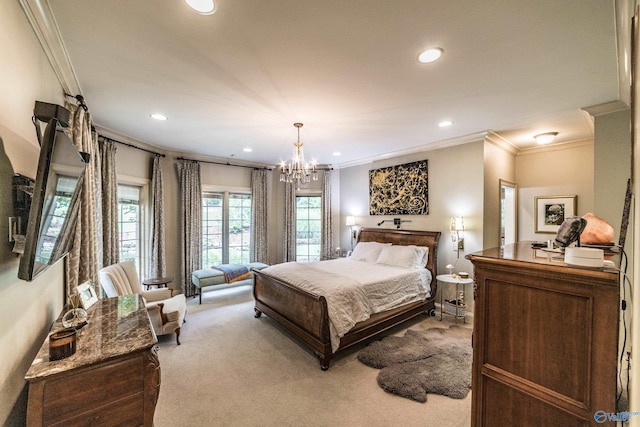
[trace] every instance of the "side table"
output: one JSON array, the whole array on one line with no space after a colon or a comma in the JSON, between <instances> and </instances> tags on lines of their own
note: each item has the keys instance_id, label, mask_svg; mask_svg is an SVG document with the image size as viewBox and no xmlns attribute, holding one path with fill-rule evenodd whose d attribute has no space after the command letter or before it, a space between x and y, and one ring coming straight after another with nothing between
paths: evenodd
<instances>
[{"instance_id":1,"label":"side table","mask_svg":"<svg viewBox=\"0 0 640 427\"><path fill-rule=\"evenodd\" d=\"M444 274L438 275L436 277L437 282L444 285L451 284L456 284L456 296L461 292L464 297L464 285L474 283L473 279L469 278L461 278L456 275L455 277L449 274ZM440 289L440 320L444 319L443 318L444 304L443 297L444 289ZM456 323L458 322L458 318L462 316L464 323L466 323L466 315L459 315L461 309L456 303L455 318Z\"/></svg>"},{"instance_id":2,"label":"side table","mask_svg":"<svg viewBox=\"0 0 640 427\"><path fill-rule=\"evenodd\" d=\"M173 278L169 277L155 277L157 278L152 278L144 280L142 283L146 288L148 291L150 287L151 286L155 286L159 288L162 287L167 287L168 283L172 282Z\"/></svg>"}]
</instances>

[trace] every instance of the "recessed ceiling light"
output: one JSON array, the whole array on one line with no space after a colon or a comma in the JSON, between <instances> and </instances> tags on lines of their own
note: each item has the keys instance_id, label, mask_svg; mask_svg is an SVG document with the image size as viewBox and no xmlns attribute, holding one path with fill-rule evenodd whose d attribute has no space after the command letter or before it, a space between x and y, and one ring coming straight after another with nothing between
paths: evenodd
<instances>
[{"instance_id":1,"label":"recessed ceiling light","mask_svg":"<svg viewBox=\"0 0 640 427\"><path fill-rule=\"evenodd\" d=\"M252 152L252 148L248 147L242 149L244 150L242 151L247 152Z\"/></svg>"},{"instance_id":2,"label":"recessed ceiling light","mask_svg":"<svg viewBox=\"0 0 640 427\"><path fill-rule=\"evenodd\" d=\"M154 114L150 114L150 117L156 120L161 121L166 121L167 119L168 118L164 115L160 113L152 113Z\"/></svg>"},{"instance_id":3,"label":"recessed ceiling light","mask_svg":"<svg viewBox=\"0 0 640 427\"><path fill-rule=\"evenodd\" d=\"M193 9L199 13L205 15L209 15L215 13L216 9L215 5L214 0L185 0L186 3Z\"/></svg>"},{"instance_id":4,"label":"recessed ceiling light","mask_svg":"<svg viewBox=\"0 0 640 427\"><path fill-rule=\"evenodd\" d=\"M555 138L558 134L558 132L548 132L544 133L538 134L533 137L538 144L543 145L548 144L554 141Z\"/></svg>"},{"instance_id":5,"label":"recessed ceiling light","mask_svg":"<svg viewBox=\"0 0 640 427\"><path fill-rule=\"evenodd\" d=\"M334 156L341 156L341 152L336 152L338 151L334 152L331 154Z\"/></svg>"},{"instance_id":6,"label":"recessed ceiling light","mask_svg":"<svg viewBox=\"0 0 640 427\"><path fill-rule=\"evenodd\" d=\"M449 120L443 120L437 125L440 127L447 127L452 126L453 122Z\"/></svg>"},{"instance_id":7,"label":"recessed ceiling light","mask_svg":"<svg viewBox=\"0 0 640 427\"><path fill-rule=\"evenodd\" d=\"M440 58L444 51L442 48L431 48L422 52L418 57L418 61L422 63L430 63L435 61Z\"/></svg>"}]
</instances>

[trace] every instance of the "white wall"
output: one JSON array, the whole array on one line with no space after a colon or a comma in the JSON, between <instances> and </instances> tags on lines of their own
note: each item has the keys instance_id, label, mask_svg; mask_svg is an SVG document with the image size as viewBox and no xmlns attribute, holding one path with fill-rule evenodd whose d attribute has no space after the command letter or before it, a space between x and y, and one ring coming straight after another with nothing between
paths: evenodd
<instances>
[{"instance_id":1,"label":"white wall","mask_svg":"<svg viewBox=\"0 0 640 427\"><path fill-rule=\"evenodd\" d=\"M630 109L602 115L595 117L594 170L594 213L608 221L615 227L615 242L618 242L627 182L631 175L631 148ZM630 221L627 237L630 242L633 231L633 221ZM627 249L631 249L630 243Z\"/></svg>"},{"instance_id":2,"label":"white wall","mask_svg":"<svg viewBox=\"0 0 640 427\"><path fill-rule=\"evenodd\" d=\"M539 196L562 196L577 195L577 215L581 216L588 212L593 212L594 206L594 157L592 140L584 142L520 152L516 158L516 181L518 185L518 236L520 241L546 241L555 237L555 233L535 233L535 215L534 197Z\"/></svg>"},{"instance_id":3,"label":"white wall","mask_svg":"<svg viewBox=\"0 0 640 427\"><path fill-rule=\"evenodd\" d=\"M615 230L615 243L619 242L623 208L626 193L627 181L631 175L631 116L629 108L624 110L601 115L595 117L595 133L594 150L595 154L594 177L594 213L611 223ZM628 304L626 311L622 312L625 322L621 322L619 331L620 351L626 352L631 351L634 345L637 347L637 341L631 342L631 333L634 310L637 314L637 309L633 305L630 286L626 280L622 288L621 298L625 298ZM633 237L636 226L633 220L633 209L631 209L624 250L629 261L634 259ZM620 266L630 279L634 277L634 269L633 262ZM619 367L624 373L627 368L626 356ZM622 385L626 387L626 375L621 376ZM621 349L626 343L626 349ZM625 331L625 326L630 329Z\"/></svg>"},{"instance_id":4,"label":"white wall","mask_svg":"<svg viewBox=\"0 0 640 427\"><path fill-rule=\"evenodd\" d=\"M483 237L484 248L500 247L500 179L512 182L515 182L515 154L504 147L492 141L490 136L485 139L484 150L484 213L483 218L484 222Z\"/></svg>"},{"instance_id":5,"label":"white wall","mask_svg":"<svg viewBox=\"0 0 640 427\"><path fill-rule=\"evenodd\" d=\"M15 173L35 178L39 148L31 118L36 100L60 104L64 102L62 90L42 50L17 1L1 1L0 6L0 39L2 43L0 74L0 139ZM24 376L52 323L61 311L63 303L63 263L58 263L32 282L25 282L17 279L17 260L0 266L0 361L0 423L7 425L20 425L24 423L26 408L26 390ZM6 245L7 227L7 218L0 218L2 241ZM12 184L3 182L3 186Z\"/></svg>"},{"instance_id":6,"label":"white wall","mask_svg":"<svg viewBox=\"0 0 640 427\"><path fill-rule=\"evenodd\" d=\"M456 265L456 271L473 272L471 263L464 258L466 254L483 249L483 211L484 169L483 165L484 149L484 142L480 140L472 143L421 152L415 154L387 159L373 163L340 169L341 247L346 248L350 247L349 236L349 227L344 226L346 215L355 215L358 227L378 227L377 223L384 219L399 218L412 221L402 224L402 229L441 231L438 254L438 271L440 275L447 272L445 266L450 263ZM369 216L369 170L428 159L429 187L429 214L420 216L414 215ZM464 248L458 259L451 243L449 227L451 216L463 216L465 221ZM444 298L453 298L454 293L453 289L445 294ZM385 223L379 228L390 228L395 227L390 223ZM473 295L470 287L464 290L468 296ZM469 297L466 302L473 303Z\"/></svg>"}]
</instances>

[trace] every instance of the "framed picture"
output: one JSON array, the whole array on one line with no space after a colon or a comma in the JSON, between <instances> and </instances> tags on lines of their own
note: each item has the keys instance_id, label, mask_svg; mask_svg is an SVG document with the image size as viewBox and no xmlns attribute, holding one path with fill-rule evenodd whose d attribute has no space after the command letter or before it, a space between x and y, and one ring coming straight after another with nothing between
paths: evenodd
<instances>
[{"instance_id":1,"label":"framed picture","mask_svg":"<svg viewBox=\"0 0 640 427\"><path fill-rule=\"evenodd\" d=\"M563 221L568 217L575 216L577 209L577 195L569 196L536 196L534 204L535 214L535 233L541 233L556 234Z\"/></svg>"},{"instance_id":2,"label":"framed picture","mask_svg":"<svg viewBox=\"0 0 640 427\"><path fill-rule=\"evenodd\" d=\"M428 191L428 159L410 163L377 169L369 170L369 215L425 215L429 214Z\"/></svg>"},{"instance_id":3,"label":"framed picture","mask_svg":"<svg viewBox=\"0 0 640 427\"><path fill-rule=\"evenodd\" d=\"M80 299L80 304L85 310L92 306L98 299L94 288L92 285L91 280L87 282L83 283L78 286L78 292Z\"/></svg>"}]
</instances>

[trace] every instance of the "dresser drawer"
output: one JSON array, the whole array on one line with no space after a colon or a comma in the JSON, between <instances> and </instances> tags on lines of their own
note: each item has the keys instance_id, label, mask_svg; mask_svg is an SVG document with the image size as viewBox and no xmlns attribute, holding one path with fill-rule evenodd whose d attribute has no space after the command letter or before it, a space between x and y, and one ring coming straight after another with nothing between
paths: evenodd
<instances>
[{"instance_id":1,"label":"dresser drawer","mask_svg":"<svg viewBox=\"0 0 640 427\"><path fill-rule=\"evenodd\" d=\"M48 381L44 386L43 424L51 426L97 408L107 407L110 403L118 401L126 403L130 397L143 389L144 380L143 373L142 358L138 356L133 358L85 368L74 374Z\"/></svg>"}]
</instances>

